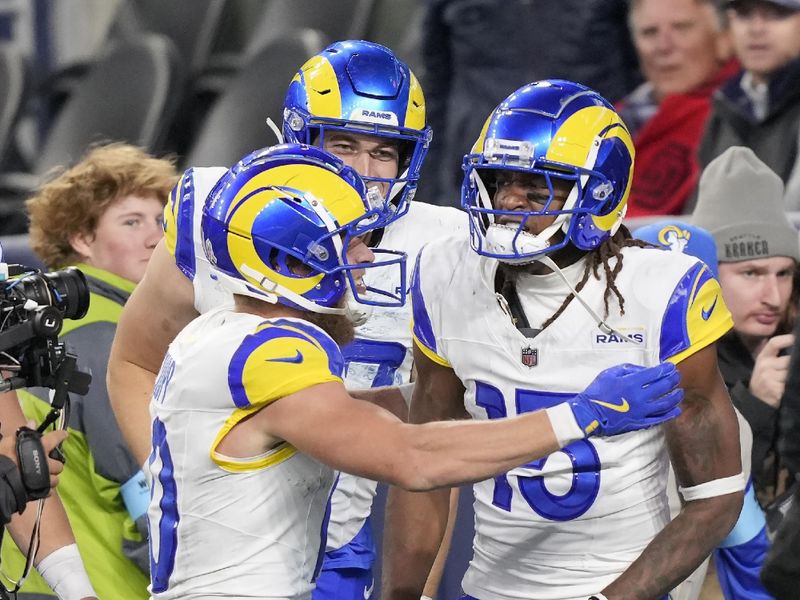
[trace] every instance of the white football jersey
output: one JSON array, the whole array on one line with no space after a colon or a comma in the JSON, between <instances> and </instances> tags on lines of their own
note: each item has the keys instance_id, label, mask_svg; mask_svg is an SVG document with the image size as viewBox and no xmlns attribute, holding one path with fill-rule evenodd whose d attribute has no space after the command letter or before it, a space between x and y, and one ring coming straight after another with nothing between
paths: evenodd
<instances>
[{"instance_id":1,"label":"white football jersey","mask_svg":"<svg viewBox=\"0 0 800 600\"><path fill-rule=\"evenodd\" d=\"M172 343L157 380L151 404L153 447L149 463L153 484L148 514L151 546L151 593L155 599L227 597L309 599L324 550L326 506L334 479L334 471L285 443L249 458L230 458L217 450L222 439L238 423L270 403L314 384L341 380L343 362L338 347L321 329L298 319L268 319L223 308L203 314L187 326Z\"/></svg>"},{"instance_id":2,"label":"white football jersey","mask_svg":"<svg viewBox=\"0 0 800 600\"><path fill-rule=\"evenodd\" d=\"M343 349L345 361L345 383L349 389L362 389L410 382L412 362L411 307L407 301L404 307L375 307L366 323L356 329L354 341ZM396 249L407 253L406 290L410 287L413 267L417 254L426 243L461 231L466 232L468 225L466 213L454 208L411 202L408 213L384 229L378 248ZM328 550L334 550L347 544L359 531L369 515L376 490L376 482L341 473L332 497L332 512L328 535ZM365 282L368 286L386 287L375 278L388 276L387 270L375 269L366 271Z\"/></svg>"},{"instance_id":3,"label":"white football jersey","mask_svg":"<svg viewBox=\"0 0 800 600\"><path fill-rule=\"evenodd\" d=\"M482 258L469 248L469 240L453 238L430 244L421 252L412 291L415 339L422 351L437 363L451 367L466 386L465 407L474 419L503 418L552 406L583 390L602 370L624 362L648 366L667 360L677 362L715 341L733 325L717 284L703 264L691 256L654 249L624 248L624 266L615 281L625 301L623 316L612 294L607 322L616 332L604 333L579 301L572 301L557 319L532 339L519 332L493 289L498 262ZM466 593L483 600L582 600L599 591L624 571L669 520L666 493L668 458L661 427L612 437L577 441L551 455L475 485L475 523L474 556L462 584ZM604 315L605 280L590 278L580 295L599 315ZM555 273L537 279L549 297L560 284L562 300L570 293ZM518 288L522 304L536 312L537 299L528 280ZM550 303L550 316L561 302Z\"/></svg>"},{"instance_id":4,"label":"white football jersey","mask_svg":"<svg viewBox=\"0 0 800 600\"><path fill-rule=\"evenodd\" d=\"M193 282L196 309L201 313L232 302L232 295L220 284L212 273L203 249L200 230L203 202L226 170L222 168L190 168L173 191L165 210L165 237L168 250L172 253L179 268ZM368 321L356 329L356 340L345 349L345 383L349 389L361 389L409 382L412 361L410 320L410 303L398 308L374 307ZM410 286L412 267L420 248L428 242L469 229L466 213L454 208L412 202L407 214L384 229L378 248L396 249L408 253L406 281ZM376 487L376 483L342 473L333 495L328 538L328 551L345 546L358 533L369 514ZM378 279L391 276L391 269L367 270L365 280L368 285L384 287Z\"/></svg>"}]
</instances>

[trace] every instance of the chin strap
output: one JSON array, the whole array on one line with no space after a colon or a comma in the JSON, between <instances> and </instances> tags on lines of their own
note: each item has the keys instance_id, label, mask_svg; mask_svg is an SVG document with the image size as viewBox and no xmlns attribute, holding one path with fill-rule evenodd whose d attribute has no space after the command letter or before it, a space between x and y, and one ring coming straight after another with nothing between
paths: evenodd
<instances>
[{"instance_id":1,"label":"chin strap","mask_svg":"<svg viewBox=\"0 0 800 600\"><path fill-rule=\"evenodd\" d=\"M349 286L344 297L344 314L350 321L354 327L359 327L365 324L371 316L373 311L373 306L361 303L356 300L355 296Z\"/></svg>"},{"instance_id":2,"label":"chin strap","mask_svg":"<svg viewBox=\"0 0 800 600\"><path fill-rule=\"evenodd\" d=\"M317 313L342 315L346 314L346 309L337 307L327 307L319 305L269 279L258 271L246 264L239 265L240 272L253 278L264 291L263 293L253 292L248 289L246 285L240 286L240 293L275 304L278 300L279 296L287 299L308 311ZM239 282L232 278L237 284Z\"/></svg>"},{"instance_id":3,"label":"chin strap","mask_svg":"<svg viewBox=\"0 0 800 600\"><path fill-rule=\"evenodd\" d=\"M277 139L277 144L283 144L285 140L283 135L281 131L276 124L271 118L272 117L267 117L266 122L267 125L272 131L275 135Z\"/></svg>"},{"instance_id":4,"label":"chin strap","mask_svg":"<svg viewBox=\"0 0 800 600\"><path fill-rule=\"evenodd\" d=\"M393 183L388 191L387 196L387 201L390 202L402 191L407 184L408 168L407 168L395 179L395 183Z\"/></svg>"}]
</instances>

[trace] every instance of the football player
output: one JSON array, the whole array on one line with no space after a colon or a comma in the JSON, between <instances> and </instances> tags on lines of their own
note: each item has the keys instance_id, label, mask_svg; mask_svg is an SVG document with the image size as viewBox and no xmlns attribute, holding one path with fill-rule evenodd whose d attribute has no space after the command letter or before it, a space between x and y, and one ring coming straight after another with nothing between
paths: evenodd
<instances>
[{"instance_id":1,"label":"football player","mask_svg":"<svg viewBox=\"0 0 800 600\"><path fill-rule=\"evenodd\" d=\"M606 367L621 362L647 366L666 360L678 365L686 393L682 416L667 425L614 438L579 441L550 456L476 484L474 556L463 581L464 598L484 600L585 600L589 597L660 599L695 568L731 529L741 507L744 487L735 415L717 368L714 342L733 325L717 283L703 263L686 255L645 248L622 225L635 160L629 131L608 102L592 90L568 81L534 82L512 93L489 117L471 153L465 157L462 205L470 215L470 239L453 237L428 244L419 254L412 289L415 363L418 375L410 409L411 423L464 417L495 421L546 408L581 389ZM439 539L447 494L412 494L391 490L385 539L392 541L384 560L383 599L418 598ZM686 503L680 515L670 523L665 490L670 456Z\"/></svg>"},{"instance_id":2,"label":"football player","mask_svg":"<svg viewBox=\"0 0 800 600\"><path fill-rule=\"evenodd\" d=\"M425 123L425 102L421 88L411 70L384 46L364 41L336 42L304 64L288 86L283 117L283 135L287 141L319 145L343 160L366 179L373 201L387 201L395 218L385 227L371 231L368 243L372 248L392 247L402 249L412 261L425 242L467 229L466 214L456 209L412 201L432 133ZM161 361L171 340L194 316L232 301L231 294L212 277L200 241L200 211L210 190L227 170L223 168L192 168L187 171L173 193L165 214L166 241L156 248L144 279L126 305L117 330L108 369L109 394L122 431L133 452L143 463L150 452L150 423L147 407ZM342 474L333 495L326 562L315 593L318 598L364 600L373 589L372 570L375 554L368 517L377 484ZM410 306L376 307L361 304L358 309L356 338L344 349L346 382L353 389L409 383L412 363L410 321ZM383 273L369 272L365 280L377 286ZM405 406L396 391L388 401ZM401 285L403 293L410 283L410 279Z\"/></svg>"},{"instance_id":3,"label":"football player","mask_svg":"<svg viewBox=\"0 0 800 600\"><path fill-rule=\"evenodd\" d=\"M153 446L148 465L153 487L149 511L152 595L157 599L216 596L309 599L322 561L329 493L338 469L418 491L483 479L588 436L609 435L652 426L676 416L682 392L676 367L665 362L648 369L625 364L606 370L581 393L565 396L544 411L492 423L450 422L411 427L379 406L350 397L343 384L344 359L338 346L352 339L354 332L347 305L367 301L388 307L403 304L405 254L387 249L369 250L361 237L394 216L384 203L370 201L361 178L339 159L314 146L284 144L246 156L217 182L204 204L200 236L211 274L234 295L234 303L210 310L190 323L172 342L161 367L150 404ZM366 273L387 272L381 281L396 283L379 289Z\"/></svg>"}]
</instances>

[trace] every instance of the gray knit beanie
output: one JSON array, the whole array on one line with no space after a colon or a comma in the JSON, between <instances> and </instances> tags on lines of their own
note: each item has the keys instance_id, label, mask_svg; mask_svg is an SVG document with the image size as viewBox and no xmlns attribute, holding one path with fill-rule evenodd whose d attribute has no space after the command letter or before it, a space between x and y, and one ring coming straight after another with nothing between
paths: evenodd
<instances>
[{"instance_id":1,"label":"gray knit beanie","mask_svg":"<svg viewBox=\"0 0 800 600\"><path fill-rule=\"evenodd\" d=\"M733 146L709 163L700 178L697 204L691 219L692 223L709 231L716 240L718 262L733 262L778 256L791 257L800 263L800 238L784 212L783 181L748 148Z\"/></svg>"}]
</instances>

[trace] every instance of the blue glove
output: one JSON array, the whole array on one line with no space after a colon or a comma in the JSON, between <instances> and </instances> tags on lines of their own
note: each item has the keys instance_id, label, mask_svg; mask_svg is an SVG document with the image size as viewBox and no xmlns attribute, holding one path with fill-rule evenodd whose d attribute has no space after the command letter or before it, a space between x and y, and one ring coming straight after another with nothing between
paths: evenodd
<instances>
[{"instance_id":1,"label":"blue glove","mask_svg":"<svg viewBox=\"0 0 800 600\"><path fill-rule=\"evenodd\" d=\"M672 363L665 362L653 367L646 367L630 364L621 364L602 371L587 388L568 402L579 426L587 436L592 435L608 436L651 427L676 417L680 414L679 404L683 397L683 390L677 386L680 380L680 373Z\"/></svg>"}]
</instances>

